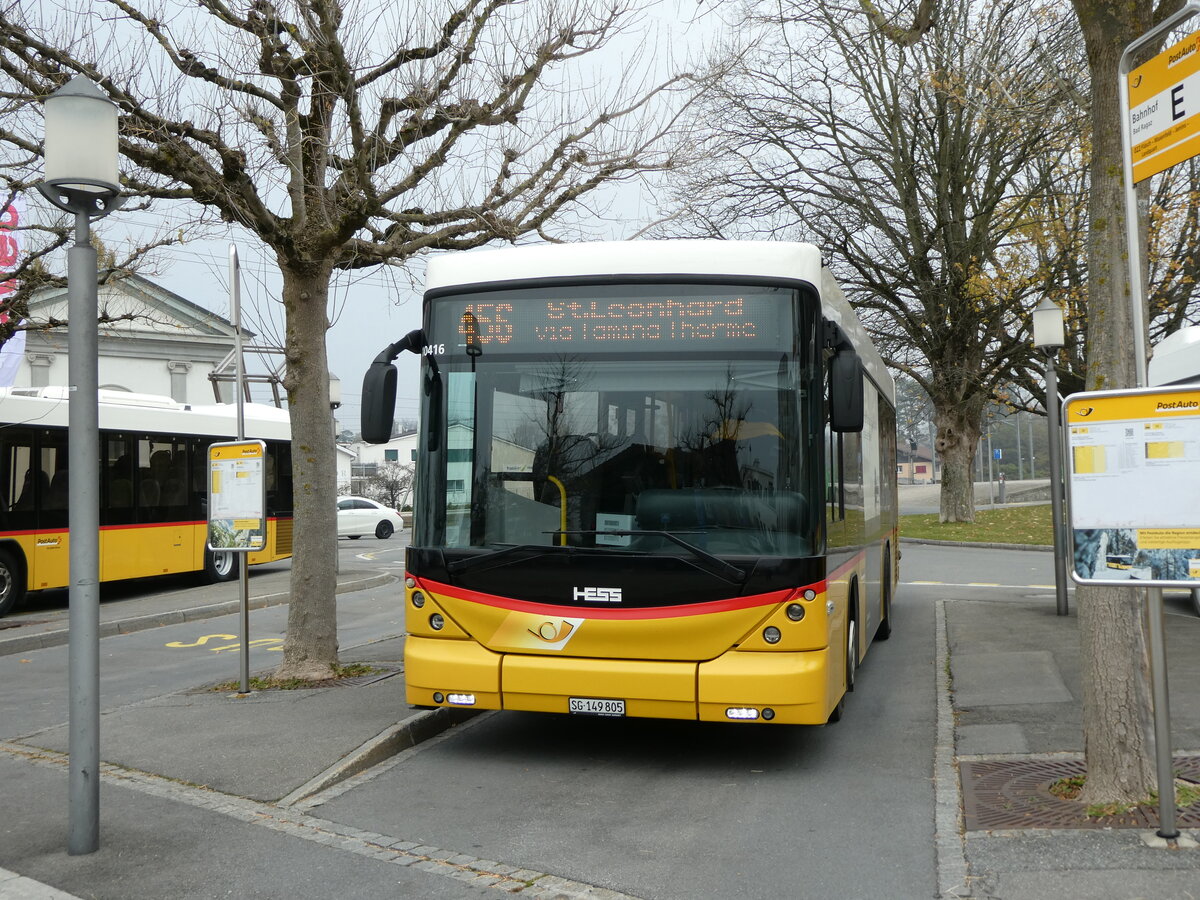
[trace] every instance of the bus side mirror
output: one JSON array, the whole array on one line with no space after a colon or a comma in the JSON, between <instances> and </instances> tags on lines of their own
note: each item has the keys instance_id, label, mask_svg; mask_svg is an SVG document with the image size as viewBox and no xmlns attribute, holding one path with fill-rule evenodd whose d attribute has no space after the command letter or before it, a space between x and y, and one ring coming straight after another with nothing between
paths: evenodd
<instances>
[{"instance_id":1,"label":"bus side mirror","mask_svg":"<svg viewBox=\"0 0 1200 900\"><path fill-rule=\"evenodd\" d=\"M831 381L830 386L830 427L833 432L862 432L864 423L864 400L863 369L860 358L852 349L842 348L832 358L830 364Z\"/></svg>"},{"instance_id":2,"label":"bus side mirror","mask_svg":"<svg viewBox=\"0 0 1200 900\"><path fill-rule=\"evenodd\" d=\"M377 359L369 367L364 378L362 394L361 419L361 430L363 441L374 444L385 443L390 440L393 423L398 375L396 367L389 362L381 362Z\"/></svg>"},{"instance_id":3,"label":"bus side mirror","mask_svg":"<svg viewBox=\"0 0 1200 900\"><path fill-rule=\"evenodd\" d=\"M425 343L425 334L417 328L386 348L375 358L364 377L360 420L362 437L365 442L376 444L390 441L394 415L398 373L391 362L402 352L407 351L420 354Z\"/></svg>"}]
</instances>

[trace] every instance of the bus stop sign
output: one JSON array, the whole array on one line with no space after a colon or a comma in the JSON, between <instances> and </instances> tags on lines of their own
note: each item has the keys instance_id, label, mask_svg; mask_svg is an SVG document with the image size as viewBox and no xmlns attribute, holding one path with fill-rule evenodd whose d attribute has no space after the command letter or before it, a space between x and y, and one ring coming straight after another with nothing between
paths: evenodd
<instances>
[{"instance_id":1,"label":"bus stop sign","mask_svg":"<svg viewBox=\"0 0 1200 900\"><path fill-rule=\"evenodd\" d=\"M263 549L266 542L266 495L264 469L266 446L261 439L211 444L209 450L208 549L245 552Z\"/></svg>"},{"instance_id":2,"label":"bus stop sign","mask_svg":"<svg viewBox=\"0 0 1200 900\"><path fill-rule=\"evenodd\" d=\"M1200 587L1200 506L1191 487L1200 483L1200 387L1181 386L1072 394L1063 402L1066 429L1070 525L1074 546L1072 578L1080 583L1127 584L1132 580L1155 587Z\"/></svg>"}]
</instances>

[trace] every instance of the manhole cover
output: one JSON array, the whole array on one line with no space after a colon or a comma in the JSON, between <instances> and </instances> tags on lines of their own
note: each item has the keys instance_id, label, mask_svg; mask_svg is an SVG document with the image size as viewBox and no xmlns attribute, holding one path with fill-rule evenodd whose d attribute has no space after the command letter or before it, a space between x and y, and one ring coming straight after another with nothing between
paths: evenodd
<instances>
[{"instance_id":1,"label":"manhole cover","mask_svg":"<svg viewBox=\"0 0 1200 900\"><path fill-rule=\"evenodd\" d=\"M1085 804L1059 797L1049 792L1050 785L1061 779L1085 774L1083 760L1061 759L1019 759L996 761L967 761L960 764L965 824L967 831L1025 828L1100 828L1123 827L1143 828L1158 827L1158 805L1134 808L1120 814L1101 817L1087 817ZM1181 757L1173 759L1176 778L1200 784L1200 757ZM1184 827L1200 827L1200 801L1177 811L1177 825Z\"/></svg>"}]
</instances>

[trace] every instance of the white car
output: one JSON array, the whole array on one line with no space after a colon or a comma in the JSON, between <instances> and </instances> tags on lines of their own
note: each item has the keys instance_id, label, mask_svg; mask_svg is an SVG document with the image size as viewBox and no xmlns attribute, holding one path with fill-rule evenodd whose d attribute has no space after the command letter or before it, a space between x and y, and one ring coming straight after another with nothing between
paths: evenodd
<instances>
[{"instance_id":1,"label":"white car","mask_svg":"<svg viewBox=\"0 0 1200 900\"><path fill-rule=\"evenodd\" d=\"M373 534L380 539L388 539L395 531L404 528L404 522L400 513L373 500L362 497L341 497L337 503L337 532L339 537L348 537L355 540L365 535Z\"/></svg>"}]
</instances>

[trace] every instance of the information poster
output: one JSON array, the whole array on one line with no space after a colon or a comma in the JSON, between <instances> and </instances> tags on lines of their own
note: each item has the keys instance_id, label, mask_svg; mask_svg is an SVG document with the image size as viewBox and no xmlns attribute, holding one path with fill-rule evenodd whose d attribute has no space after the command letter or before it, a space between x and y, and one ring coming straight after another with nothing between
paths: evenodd
<instances>
[{"instance_id":1,"label":"information poster","mask_svg":"<svg viewBox=\"0 0 1200 900\"><path fill-rule=\"evenodd\" d=\"M1187 386L1073 394L1064 403L1070 524L1073 538L1073 578L1084 583L1119 583L1135 580L1162 587L1200 587L1200 388Z\"/></svg>"},{"instance_id":2,"label":"information poster","mask_svg":"<svg viewBox=\"0 0 1200 900\"><path fill-rule=\"evenodd\" d=\"M208 536L208 548L215 550L250 551L264 548L266 540L265 442L258 440L211 444L209 450Z\"/></svg>"}]
</instances>

